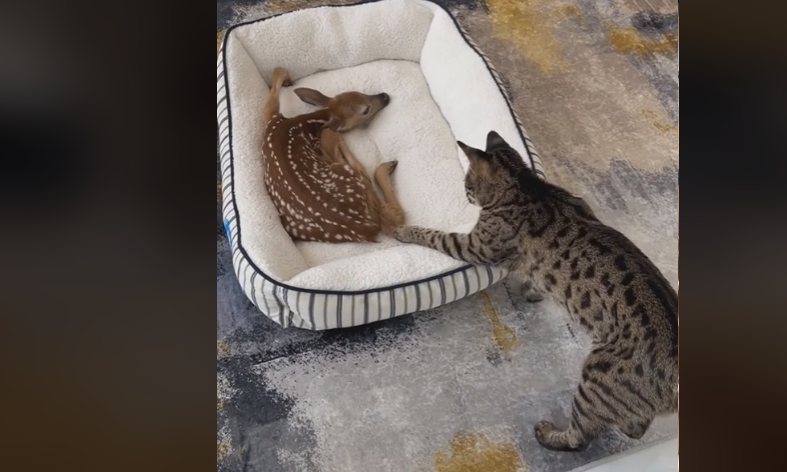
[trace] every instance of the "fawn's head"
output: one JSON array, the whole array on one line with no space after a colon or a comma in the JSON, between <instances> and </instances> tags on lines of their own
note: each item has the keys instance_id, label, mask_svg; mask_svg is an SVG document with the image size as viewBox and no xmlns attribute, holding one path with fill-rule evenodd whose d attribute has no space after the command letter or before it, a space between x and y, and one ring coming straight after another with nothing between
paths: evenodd
<instances>
[{"instance_id":1,"label":"fawn's head","mask_svg":"<svg viewBox=\"0 0 787 472\"><path fill-rule=\"evenodd\" d=\"M306 103L330 110L331 115L330 119L324 126L339 132L347 131L360 126L366 126L376 114L390 103L390 98L388 94L382 93L375 95L368 95L358 92L347 92L339 94L334 97L327 97L320 92L309 88L300 88L293 90L299 98Z\"/></svg>"}]
</instances>

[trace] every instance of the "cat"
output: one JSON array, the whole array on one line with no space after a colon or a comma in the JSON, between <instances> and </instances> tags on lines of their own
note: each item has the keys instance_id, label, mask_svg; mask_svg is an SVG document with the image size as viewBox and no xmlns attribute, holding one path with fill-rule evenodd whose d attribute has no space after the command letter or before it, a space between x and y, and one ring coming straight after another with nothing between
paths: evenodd
<instances>
[{"instance_id":1,"label":"cat","mask_svg":"<svg viewBox=\"0 0 787 472\"><path fill-rule=\"evenodd\" d=\"M420 244L472 264L506 266L511 275L523 281L523 293L528 300L537 301L546 296L567 309L572 318L589 332L593 340L593 347L583 366L582 377L573 399L573 410L568 427L562 431L550 421L539 421L534 428L536 439L544 448L564 451L585 449L596 435L615 427L631 438L641 439L655 417L677 411L679 394L678 341L678 298L675 291L656 266L624 235L600 221L586 202L563 189L539 178L523 161L520 155L497 132L488 133L485 152L458 142L471 163L464 182L469 202L481 207L479 220L469 234L448 233L412 226L398 226L393 234L400 242Z\"/></svg>"}]
</instances>

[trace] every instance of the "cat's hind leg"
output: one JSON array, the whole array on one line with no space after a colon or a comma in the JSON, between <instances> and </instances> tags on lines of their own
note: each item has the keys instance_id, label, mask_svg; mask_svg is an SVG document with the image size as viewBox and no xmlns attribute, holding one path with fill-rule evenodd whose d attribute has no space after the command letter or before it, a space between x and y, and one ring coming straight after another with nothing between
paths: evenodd
<instances>
[{"instance_id":1,"label":"cat's hind leg","mask_svg":"<svg viewBox=\"0 0 787 472\"><path fill-rule=\"evenodd\" d=\"M618 429L630 438L637 440L641 439L649 428L652 423L653 419L632 419L628 421L618 424Z\"/></svg>"},{"instance_id":2,"label":"cat's hind leg","mask_svg":"<svg viewBox=\"0 0 787 472\"><path fill-rule=\"evenodd\" d=\"M640 439L650 426L655 414L645 397L633 390L635 387L627 369L626 361L610 354L609 350L598 348L591 353L586 360L583 368L582 379L574 396L572 417L568 428L561 431L550 421L541 421L535 427L536 438L543 447L554 450L573 451L584 449L594 437L605 431L616 427L630 438Z\"/></svg>"},{"instance_id":3,"label":"cat's hind leg","mask_svg":"<svg viewBox=\"0 0 787 472\"><path fill-rule=\"evenodd\" d=\"M612 376L617 363L615 358L610 356L602 350L594 350L585 361L582 374L582 379L574 396L572 407L572 415L568 428L560 430L550 421L541 421L535 425L535 434L539 443L547 449L561 451L576 451L585 449L595 436L618 425L631 414L621 397L614 392L614 380Z\"/></svg>"},{"instance_id":4,"label":"cat's hind leg","mask_svg":"<svg viewBox=\"0 0 787 472\"><path fill-rule=\"evenodd\" d=\"M575 394L572 409L572 416L568 428L561 430L550 421L541 421L536 424L534 429L536 438L541 445L547 449L557 451L580 451L585 449L593 438L598 434L608 429L613 419L602 417L596 412L591 404L585 387L581 384Z\"/></svg>"}]
</instances>

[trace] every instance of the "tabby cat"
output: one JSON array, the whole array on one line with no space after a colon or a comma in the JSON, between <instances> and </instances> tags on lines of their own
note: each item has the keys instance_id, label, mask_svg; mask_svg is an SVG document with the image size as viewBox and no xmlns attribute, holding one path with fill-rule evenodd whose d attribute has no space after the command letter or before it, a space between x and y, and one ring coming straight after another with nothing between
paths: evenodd
<instances>
[{"instance_id":1,"label":"tabby cat","mask_svg":"<svg viewBox=\"0 0 787 472\"><path fill-rule=\"evenodd\" d=\"M574 396L572 416L568 428L561 430L548 420L535 425L535 435L541 445L552 450L583 450L597 434L615 427L635 440L642 437L656 416L677 412L679 395L678 340L678 298L673 288L656 267L626 236L601 222L583 200L537 177L500 135L490 131L485 152L458 142L469 159L470 167L465 180L467 199L482 208L478 222L469 234L448 233L411 226L399 226L394 233L398 240L432 248L469 263L506 266L522 282L527 300L536 301L547 296L567 309L573 319L588 330L593 339L593 347L584 364L581 381Z\"/></svg>"}]
</instances>

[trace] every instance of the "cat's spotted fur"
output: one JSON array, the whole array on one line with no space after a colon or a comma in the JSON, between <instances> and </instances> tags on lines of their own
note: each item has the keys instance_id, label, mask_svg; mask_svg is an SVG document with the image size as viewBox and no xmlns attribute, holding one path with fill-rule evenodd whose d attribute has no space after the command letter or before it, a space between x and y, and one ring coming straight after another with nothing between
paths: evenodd
<instances>
[{"instance_id":1,"label":"cat's spotted fur","mask_svg":"<svg viewBox=\"0 0 787 472\"><path fill-rule=\"evenodd\" d=\"M574 396L572 416L568 428L561 430L549 421L541 421L535 427L536 438L544 447L556 450L576 450L584 448L595 435L614 427L633 438L642 438L655 416L676 412L678 407L678 295L655 265L624 235L599 221L586 203L562 189L538 178L507 143L494 131L488 137L486 152L459 143L472 164L465 180L468 199L482 208L479 220L470 234L449 233L409 226L399 227L394 234L400 241L427 246L469 263L506 266L523 281L527 298L533 302L545 295L566 308L572 317L591 334L594 343L582 369L582 379Z\"/></svg>"}]
</instances>

